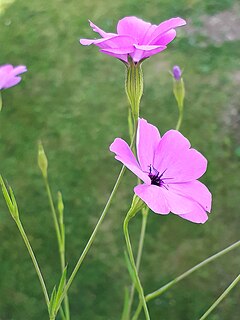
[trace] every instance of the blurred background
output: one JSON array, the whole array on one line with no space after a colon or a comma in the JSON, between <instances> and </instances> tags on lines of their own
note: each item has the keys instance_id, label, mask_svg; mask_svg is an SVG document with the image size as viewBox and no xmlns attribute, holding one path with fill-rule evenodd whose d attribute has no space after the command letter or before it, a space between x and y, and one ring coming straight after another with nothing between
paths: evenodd
<instances>
[{"instance_id":1,"label":"blurred background","mask_svg":"<svg viewBox=\"0 0 240 320\"><path fill-rule=\"evenodd\" d=\"M63 193L65 208L66 240L68 268L70 274L96 223L113 186L121 166L107 148L116 136L128 139L127 118L128 103L124 91L125 67L120 61L98 52L96 47L84 47L79 44L79 38L92 38L97 35L92 32L87 21L89 19L108 32L114 32L117 21L126 15L135 15L156 24L171 17L180 16L187 20L188 26L177 30L177 39L170 44L167 50L144 62L143 67L145 83L140 115L158 127L162 133L176 126L177 118L177 108L172 92L172 79L169 71L176 63L183 69L186 89L185 114L181 132L189 138L193 146L205 155L209 161L207 173L201 179L213 193L213 210L206 225L196 225L174 215L160 216L150 212L140 274L146 293L150 293L202 260L239 239L240 221L239 217L240 191L239 163L240 159L240 32L240 6L238 0L107 0L103 1L51 0L16 1L8 6L4 6L8 1L1 0L0 13L0 64L25 64L29 68L20 85L3 92L3 107L0 117L0 172L13 188L19 205L22 220L38 259L50 291L60 277L58 250L51 216L43 182L37 164L37 140L42 139L49 161L49 177L55 200L58 189ZM133 193L132 189L136 180L131 173L127 172L94 244L69 292L72 319L95 320L111 320L120 319L123 303L124 289L130 282L123 255L124 241L122 231L122 223ZM14 222L11 218L2 197L0 197L0 320L40 320L48 318L42 293L32 264ZM198 319L239 273L239 248L198 271L149 304L152 319L173 320L189 320ZM236 287L208 319L215 320L239 320L240 288ZM136 249L141 223L141 214L130 224L134 248Z\"/></svg>"}]
</instances>

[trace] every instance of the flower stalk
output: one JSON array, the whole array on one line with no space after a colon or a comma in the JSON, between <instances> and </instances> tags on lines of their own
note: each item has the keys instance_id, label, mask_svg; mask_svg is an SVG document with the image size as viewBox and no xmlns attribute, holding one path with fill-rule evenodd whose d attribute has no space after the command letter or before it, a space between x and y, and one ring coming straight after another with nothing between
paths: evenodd
<instances>
[{"instance_id":1,"label":"flower stalk","mask_svg":"<svg viewBox=\"0 0 240 320\"><path fill-rule=\"evenodd\" d=\"M150 320L150 317L146 302L145 300L144 293L138 274L138 272L132 250L131 242L130 240L128 228L129 222L136 214L138 212L145 206L144 202L139 198L136 196L134 196L132 204L125 218L123 226L123 230L125 238L127 250L132 269L134 278L134 284L138 292L140 301L143 306L144 311L146 320Z\"/></svg>"}]
</instances>

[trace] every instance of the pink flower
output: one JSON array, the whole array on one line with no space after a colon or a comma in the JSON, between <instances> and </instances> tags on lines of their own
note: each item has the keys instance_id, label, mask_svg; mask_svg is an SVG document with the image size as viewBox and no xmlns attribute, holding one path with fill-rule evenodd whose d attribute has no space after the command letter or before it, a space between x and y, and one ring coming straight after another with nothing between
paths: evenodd
<instances>
[{"instance_id":1,"label":"pink flower","mask_svg":"<svg viewBox=\"0 0 240 320\"><path fill-rule=\"evenodd\" d=\"M136 145L137 149L137 161L127 142L117 137L110 146L110 150L116 154L115 158L121 162L145 183L138 185L134 188L135 194L143 200L153 212L160 214L167 214L171 212L187 220L197 223L204 223L208 218L206 211L210 212L211 208L211 194L205 185L197 180L205 173L207 166L207 161L203 155L191 147L190 142L179 132L175 130L167 131L161 139L158 129L143 119L139 119L138 126L137 141Z\"/></svg>"},{"instance_id":2,"label":"pink flower","mask_svg":"<svg viewBox=\"0 0 240 320\"><path fill-rule=\"evenodd\" d=\"M12 65L8 64L0 66L0 91L4 89L6 89L16 85L21 81L21 77L18 75L27 71L27 70L26 66L19 66L13 67Z\"/></svg>"},{"instance_id":3,"label":"pink flower","mask_svg":"<svg viewBox=\"0 0 240 320\"><path fill-rule=\"evenodd\" d=\"M80 39L80 43L83 45L89 45L93 44L99 47L101 52L117 58L127 63L128 61L128 56L130 56L136 63L160 52L166 49L168 44L175 38L176 34L175 28L185 25L186 21L178 17L167 20L157 25L153 25L138 18L133 16L127 17L120 20L117 25L117 33L107 33L95 25L90 21L90 25L93 30L101 35L102 39Z\"/></svg>"}]
</instances>

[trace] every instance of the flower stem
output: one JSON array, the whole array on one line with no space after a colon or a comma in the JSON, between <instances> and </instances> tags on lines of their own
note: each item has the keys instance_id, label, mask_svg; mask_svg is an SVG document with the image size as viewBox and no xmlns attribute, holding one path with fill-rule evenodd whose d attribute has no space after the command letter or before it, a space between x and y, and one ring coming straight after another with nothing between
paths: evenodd
<instances>
[{"instance_id":1,"label":"flower stem","mask_svg":"<svg viewBox=\"0 0 240 320\"><path fill-rule=\"evenodd\" d=\"M240 280L240 273L235 279L228 287L223 293L211 306L204 314L199 320L203 320L207 318L207 317L218 305L230 292L237 284Z\"/></svg>"},{"instance_id":2,"label":"flower stem","mask_svg":"<svg viewBox=\"0 0 240 320\"><path fill-rule=\"evenodd\" d=\"M176 130L180 131L179 130L180 128L182 123L183 117L183 109L180 109L179 112L178 123L177 121Z\"/></svg>"},{"instance_id":3,"label":"flower stem","mask_svg":"<svg viewBox=\"0 0 240 320\"><path fill-rule=\"evenodd\" d=\"M20 220L19 219L14 221L16 222L16 223L21 235L26 246L33 263L35 269L39 279L44 296L47 307L49 306L49 298L45 283L42 275L37 261L31 246L29 241L22 224Z\"/></svg>"},{"instance_id":4,"label":"flower stem","mask_svg":"<svg viewBox=\"0 0 240 320\"><path fill-rule=\"evenodd\" d=\"M142 209L142 221L141 230L138 247L137 257L136 262L136 267L138 273L139 271L141 260L143 247L145 235L147 221L149 209L148 207ZM131 309L131 308L133 301L134 296L135 288L134 284L132 284L129 301L128 310L128 317L130 317Z\"/></svg>"},{"instance_id":5,"label":"flower stem","mask_svg":"<svg viewBox=\"0 0 240 320\"><path fill-rule=\"evenodd\" d=\"M129 257L131 263L135 278L135 285L137 290L139 294L139 298L143 307L145 315L146 320L150 320L150 316L148 310L144 295L144 292L139 278L137 269L134 258L132 250L131 243L128 230L128 225L131 218L128 213L126 217L126 219L125 217L123 228L126 244Z\"/></svg>"},{"instance_id":6,"label":"flower stem","mask_svg":"<svg viewBox=\"0 0 240 320\"><path fill-rule=\"evenodd\" d=\"M53 201L53 199L48 180L47 176L45 177L43 176L47 193L51 210L52 215L54 223L54 225L57 237L59 251L60 257L61 268L61 272L63 273L66 265L65 256L65 237L64 233L62 235L60 231L65 232L62 230L64 230L63 225L61 229L60 228L55 208ZM66 320L70 320L70 312L68 296L66 293L64 300L64 308Z\"/></svg>"},{"instance_id":7,"label":"flower stem","mask_svg":"<svg viewBox=\"0 0 240 320\"><path fill-rule=\"evenodd\" d=\"M159 289L149 294L145 297L147 302L155 298L160 295L166 291L174 285L185 278L191 274L195 271L199 269L209 263L220 257L234 249L240 246L240 241L238 241L224 249L210 257L206 259L200 263L195 266L176 278L165 285Z\"/></svg>"}]
</instances>

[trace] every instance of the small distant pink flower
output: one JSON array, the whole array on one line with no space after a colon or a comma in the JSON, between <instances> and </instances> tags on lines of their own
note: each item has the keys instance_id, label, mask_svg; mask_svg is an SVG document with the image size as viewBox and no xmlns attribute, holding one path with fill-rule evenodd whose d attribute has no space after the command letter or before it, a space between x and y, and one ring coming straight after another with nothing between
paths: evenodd
<instances>
[{"instance_id":1,"label":"small distant pink flower","mask_svg":"<svg viewBox=\"0 0 240 320\"><path fill-rule=\"evenodd\" d=\"M27 70L26 66L17 66L15 67L9 64L4 65L0 66L0 91L4 89L6 89L12 87L16 85L21 81L21 77L18 75L27 71Z\"/></svg>"},{"instance_id":2,"label":"small distant pink flower","mask_svg":"<svg viewBox=\"0 0 240 320\"><path fill-rule=\"evenodd\" d=\"M137 149L137 161L127 142L117 137L110 146L110 150L116 154L115 158L121 162L145 183L138 185L134 188L135 194L143 200L153 212L160 214L167 214L171 212L187 220L197 223L204 223L208 218L206 211L210 212L211 208L211 194L205 185L197 180L205 173L207 166L207 161L203 155L191 147L190 142L179 132L175 130L167 131L161 139L158 129L143 119L139 119L136 147Z\"/></svg>"},{"instance_id":3,"label":"small distant pink flower","mask_svg":"<svg viewBox=\"0 0 240 320\"><path fill-rule=\"evenodd\" d=\"M185 25L186 21L178 17L167 20L157 25L153 25L138 18L133 16L127 17L120 20L117 25L117 33L107 33L89 21L91 28L103 37L100 39L80 39L80 43L83 45L89 45L93 44L99 47L101 52L117 58L127 63L129 55L133 60L136 63L160 52L166 49L168 44L176 37L176 33L175 28Z\"/></svg>"}]
</instances>

